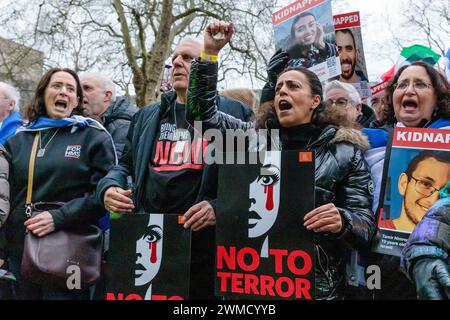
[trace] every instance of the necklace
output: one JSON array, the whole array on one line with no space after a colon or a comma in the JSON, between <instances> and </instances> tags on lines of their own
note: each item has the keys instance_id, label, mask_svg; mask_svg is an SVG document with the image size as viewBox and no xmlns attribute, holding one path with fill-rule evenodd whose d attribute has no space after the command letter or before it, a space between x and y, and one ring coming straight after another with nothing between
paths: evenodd
<instances>
[{"instance_id":1,"label":"necklace","mask_svg":"<svg viewBox=\"0 0 450 320\"><path fill-rule=\"evenodd\" d=\"M42 157L45 155L46 148L52 140L56 135L58 132L60 128L58 128L46 144L45 144L43 148L41 144L42 140L41 138L41 134L40 130L38 133L39 137L39 149L37 153L37 157L41 158Z\"/></svg>"}]
</instances>

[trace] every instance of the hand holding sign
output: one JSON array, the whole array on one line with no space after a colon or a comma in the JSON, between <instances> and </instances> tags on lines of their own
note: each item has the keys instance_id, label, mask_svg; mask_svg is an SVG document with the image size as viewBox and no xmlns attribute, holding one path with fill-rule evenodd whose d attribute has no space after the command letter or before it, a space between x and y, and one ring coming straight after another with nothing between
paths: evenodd
<instances>
[{"instance_id":1,"label":"hand holding sign","mask_svg":"<svg viewBox=\"0 0 450 320\"><path fill-rule=\"evenodd\" d=\"M205 228L205 227L212 226L216 224L216 218L214 210L212 206L207 201L203 201L198 203L190 208L184 215L185 221L184 227L187 229L190 228L194 231L198 231Z\"/></svg>"},{"instance_id":2,"label":"hand holding sign","mask_svg":"<svg viewBox=\"0 0 450 320\"><path fill-rule=\"evenodd\" d=\"M218 55L221 49L228 43L229 43L234 32L234 26L232 23L228 23L223 21L216 21L211 23L206 27L204 35L204 52L210 55Z\"/></svg>"}]
</instances>

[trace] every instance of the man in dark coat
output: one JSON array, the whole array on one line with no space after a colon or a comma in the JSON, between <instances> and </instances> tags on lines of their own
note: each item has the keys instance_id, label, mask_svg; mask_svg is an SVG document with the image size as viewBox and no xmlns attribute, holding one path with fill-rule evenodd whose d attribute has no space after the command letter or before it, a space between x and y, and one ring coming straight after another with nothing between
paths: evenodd
<instances>
[{"instance_id":1,"label":"man in dark coat","mask_svg":"<svg viewBox=\"0 0 450 320\"><path fill-rule=\"evenodd\" d=\"M81 82L83 89L83 112L84 116L93 118L101 122L112 136L118 157L122 155L126 137L132 117L137 111L136 107L128 98L120 97L116 98L116 92L114 83L109 78L102 74L98 73L91 73L83 75Z\"/></svg>"},{"instance_id":2,"label":"man in dark coat","mask_svg":"<svg viewBox=\"0 0 450 320\"><path fill-rule=\"evenodd\" d=\"M160 102L144 107L134 115L125 143L125 147L120 161L98 185L97 194L108 210L118 213L136 212L182 214L185 216L185 228L192 228L191 257L190 299L211 299L214 295L214 278L213 274L214 254L215 216L214 203L199 196L200 190L207 179L208 171L203 163L195 161L196 156L207 146L207 142L194 132L194 128L187 123L185 116L186 94L188 86L188 79L192 61L201 55L202 45L194 39L186 38L179 43L172 56L171 80L174 90L163 94ZM238 101L220 96L217 101L222 111L244 120L250 119L251 111ZM133 194L131 190L127 190L127 176L132 176L135 187Z\"/></svg>"}]
</instances>

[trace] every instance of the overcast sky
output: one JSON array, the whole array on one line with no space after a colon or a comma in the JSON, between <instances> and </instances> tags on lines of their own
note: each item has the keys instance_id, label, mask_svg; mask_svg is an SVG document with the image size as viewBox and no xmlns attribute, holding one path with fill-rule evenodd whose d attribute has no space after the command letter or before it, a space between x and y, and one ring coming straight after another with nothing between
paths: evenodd
<instances>
[{"instance_id":1,"label":"overcast sky","mask_svg":"<svg viewBox=\"0 0 450 320\"><path fill-rule=\"evenodd\" d=\"M405 24L403 12L403 7L407 0L333 0L333 14L337 14L355 11L359 11L361 18L363 42L366 60L366 64L370 81L376 81L382 73L388 70L398 58L400 49L394 45L393 37L390 30L397 30L399 37L404 40L404 46L412 45L417 43L422 44L426 44L425 40L421 42L410 40L417 35L413 32L407 31L401 26ZM227 87L238 86L251 86L248 80L244 78L232 79L223 85ZM280 8L296 1L294 0L276 0ZM450 29L443 36L444 41L450 48ZM0 9L5 6L15 0L0 0ZM429 0L431 2L436 0Z\"/></svg>"},{"instance_id":2,"label":"overcast sky","mask_svg":"<svg viewBox=\"0 0 450 320\"><path fill-rule=\"evenodd\" d=\"M405 4L408 0L332 0L333 15L350 12L359 11L362 25L361 29L367 69L369 76L369 80L372 82L378 81L381 74L389 70L397 60L401 51L395 44L393 38L393 32L397 34L398 38L403 39L403 46L409 46L415 44L427 45L425 38L421 41L413 40L413 37L417 39L417 34L405 29L405 17L403 13ZM447 26L447 33L443 34L442 39L450 46L450 26ZM234 79L234 86L249 86L245 79ZM280 8L295 2L297 0L277 0ZM226 86L231 85L227 82Z\"/></svg>"},{"instance_id":3,"label":"overcast sky","mask_svg":"<svg viewBox=\"0 0 450 320\"><path fill-rule=\"evenodd\" d=\"M348 4L344 10L341 8L336 8L334 14L356 11L360 12L362 28L363 45L365 50L366 62L370 80L374 81L384 72L388 70L397 59L399 52L395 46L389 46L389 43L393 44L392 35L386 25L390 20L392 30L399 30L401 38L408 39L408 34L401 31L399 24L402 14L402 1L394 0L350 0L344 1L336 0L333 7L340 7L336 4L340 2ZM382 50L379 49L382 45Z\"/></svg>"},{"instance_id":4,"label":"overcast sky","mask_svg":"<svg viewBox=\"0 0 450 320\"><path fill-rule=\"evenodd\" d=\"M405 25L403 10L406 0L333 0L333 14L345 13L359 10L361 19L363 43L365 52L366 63L370 81L376 81L379 76L390 68L396 61L400 53L399 49L394 44L393 37L388 25L389 24L391 30L397 30L399 38L404 39L404 46L416 44L421 44L426 45L425 38L421 43L412 39L412 37L417 35L407 31L401 27ZM295 2L295 0L277 0L282 5L286 5ZM443 37L450 48L450 31Z\"/></svg>"}]
</instances>

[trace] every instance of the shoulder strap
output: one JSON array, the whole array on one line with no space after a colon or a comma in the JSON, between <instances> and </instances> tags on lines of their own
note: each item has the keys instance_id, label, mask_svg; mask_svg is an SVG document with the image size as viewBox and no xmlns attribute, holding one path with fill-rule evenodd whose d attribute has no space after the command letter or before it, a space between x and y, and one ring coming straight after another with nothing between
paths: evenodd
<instances>
[{"instance_id":1,"label":"shoulder strap","mask_svg":"<svg viewBox=\"0 0 450 320\"><path fill-rule=\"evenodd\" d=\"M33 143L29 162L28 183L26 201L26 214L29 219L31 216L31 211L32 203L31 205L32 197L33 178L34 176L34 169L38 142L40 138L40 131L38 131L38 132L35 136Z\"/></svg>"}]
</instances>

